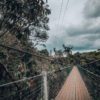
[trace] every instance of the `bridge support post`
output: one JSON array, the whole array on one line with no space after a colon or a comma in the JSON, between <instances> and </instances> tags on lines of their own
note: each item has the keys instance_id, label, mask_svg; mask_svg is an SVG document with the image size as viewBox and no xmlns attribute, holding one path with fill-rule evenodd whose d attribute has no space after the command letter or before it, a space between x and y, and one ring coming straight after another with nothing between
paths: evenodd
<instances>
[{"instance_id":1,"label":"bridge support post","mask_svg":"<svg viewBox=\"0 0 100 100\"><path fill-rule=\"evenodd\" d=\"M43 84L44 88L44 100L48 100L48 89L47 76L47 72L45 71L41 72L43 73L43 82L44 86Z\"/></svg>"}]
</instances>

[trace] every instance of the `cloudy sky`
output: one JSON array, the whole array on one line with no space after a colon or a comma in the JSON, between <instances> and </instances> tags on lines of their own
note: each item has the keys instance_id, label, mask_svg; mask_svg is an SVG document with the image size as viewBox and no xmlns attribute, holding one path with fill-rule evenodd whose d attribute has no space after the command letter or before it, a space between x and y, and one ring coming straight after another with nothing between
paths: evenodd
<instances>
[{"instance_id":1,"label":"cloudy sky","mask_svg":"<svg viewBox=\"0 0 100 100\"><path fill-rule=\"evenodd\" d=\"M63 0L62 12L60 14L61 4L62 0L48 0L48 2L50 6L51 12L49 26L50 26L49 37L48 41L46 43L47 48L50 50L54 48L55 46L57 49L61 49L63 43L64 44L69 45L73 45L74 49L74 51L80 51L80 52L84 51L95 50L99 48L100 48L100 0L69 0L68 8L66 10L67 0ZM59 18L60 16L60 20Z\"/></svg>"}]
</instances>

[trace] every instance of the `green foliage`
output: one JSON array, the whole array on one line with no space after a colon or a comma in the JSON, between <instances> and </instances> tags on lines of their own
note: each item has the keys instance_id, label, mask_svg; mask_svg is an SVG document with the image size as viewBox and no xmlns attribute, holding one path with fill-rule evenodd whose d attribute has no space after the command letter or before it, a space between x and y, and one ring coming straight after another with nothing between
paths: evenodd
<instances>
[{"instance_id":1,"label":"green foliage","mask_svg":"<svg viewBox=\"0 0 100 100\"><path fill-rule=\"evenodd\" d=\"M38 52L35 47L35 46L39 45L40 42L44 42L48 39L48 35L47 32L49 29L48 24L49 20L48 16L51 12L48 5L42 0L0 0L0 43L6 45L7 45L20 50L30 52L31 54L36 53L38 54ZM18 51L7 48L4 48L0 47L0 65L2 62L2 66L0 66L0 84L4 84L5 83L14 81L25 78L26 77L30 77L36 75L37 73L36 67L38 67L37 64L38 59L27 53L23 53ZM38 86L37 82L40 80L27 80L29 81L20 82L17 84L11 85L7 87L2 89L0 87L0 100L1 100L3 96L5 99L3 100L24 100L28 99L29 100L33 99L36 100L38 97L37 93L34 98L30 97L31 98L24 98L27 97L23 95L29 95L29 93L36 87L34 86L31 88L29 87L30 81L34 81L33 82L31 85L37 84L35 85ZM22 89L24 89L23 91L17 92ZM5 94L6 91L6 96Z\"/></svg>"},{"instance_id":2,"label":"green foliage","mask_svg":"<svg viewBox=\"0 0 100 100\"><path fill-rule=\"evenodd\" d=\"M2 0L0 1L0 12L1 12L1 15L0 15L1 17L0 17L0 30L1 30L1 33L0 36L2 36L5 35L6 33L9 32L9 34L12 34L16 36L17 39L19 39L19 40L23 40L23 39L29 39L29 37L30 35L34 35L35 34L35 36L34 36L35 38L39 37L38 38L40 38L42 40L42 39L47 39L47 33L46 33L46 30L48 30L49 29L47 24L49 20L49 18L46 16L52 12L49 10L49 6L45 4L45 2L43 0L14 0L12 1L12 0ZM36 33L33 33L34 29ZM38 28L38 32L36 32ZM37 37L35 37L35 36L37 36ZM42 30L44 30L42 31ZM37 35L36 35L37 34ZM39 34L39 35L38 35Z\"/></svg>"},{"instance_id":3,"label":"green foliage","mask_svg":"<svg viewBox=\"0 0 100 100\"><path fill-rule=\"evenodd\" d=\"M0 59L5 59L6 57L6 55L2 52L0 52Z\"/></svg>"},{"instance_id":4,"label":"green foliage","mask_svg":"<svg viewBox=\"0 0 100 100\"><path fill-rule=\"evenodd\" d=\"M39 52L44 55L49 56L49 53L47 49L44 49L40 51Z\"/></svg>"},{"instance_id":5,"label":"green foliage","mask_svg":"<svg viewBox=\"0 0 100 100\"><path fill-rule=\"evenodd\" d=\"M73 46L65 46L65 44L62 45L62 46L64 49L64 53L67 53L68 57L71 53L72 55L72 52Z\"/></svg>"}]
</instances>

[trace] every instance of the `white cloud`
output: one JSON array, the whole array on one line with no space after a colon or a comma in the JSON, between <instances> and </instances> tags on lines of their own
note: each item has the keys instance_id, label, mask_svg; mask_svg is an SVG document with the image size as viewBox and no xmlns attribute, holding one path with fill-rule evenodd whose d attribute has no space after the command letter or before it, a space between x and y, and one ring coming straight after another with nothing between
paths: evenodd
<instances>
[{"instance_id":1,"label":"white cloud","mask_svg":"<svg viewBox=\"0 0 100 100\"><path fill-rule=\"evenodd\" d=\"M88 0L86 3L85 10L84 8L85 17L90 18L100 17L100 0L90 0L92 1Z\"/></svg>"},{"instance_id":2,"label":"white cloud","mask_svg":"<svg viewBox=\"0 0 100 100\"><path fill-rule=\"evenodd\" d=\"M98 49L99 47L100 49L100 39L98 39L94 42L93 47Z\"/></svg>"},{"instance_id":3,"label":"white cloud","mask_svg":"<svg viewBox=\"0 0 100 100\"><path fill-rule=\"evenodd\" d=\"M52 13L50 17L50 21L49 25L50 25L49 38L46 44L48 49L50 50L51 49L54 47L61 48L61 46L63 43L67 45L71 44L72 45L74 46L74 50L77 51L77 50L82 51L87 50L85 51L92 50L96 49L100 47L100 15L100 11L98 14L98 12L100 9L98 9L100 4L100 1L98 0L70 0L68 10L66 12L64 20L62 25L62 18L65 8L66 2L68 1L64 0L64 3L61 17L59 22L59 13L61 2L61 0L60 1L56 0L49 0L50 8L51 6ZM60 23L60 24L57 23L61 22Z\"/></svg>"}]
</instances>

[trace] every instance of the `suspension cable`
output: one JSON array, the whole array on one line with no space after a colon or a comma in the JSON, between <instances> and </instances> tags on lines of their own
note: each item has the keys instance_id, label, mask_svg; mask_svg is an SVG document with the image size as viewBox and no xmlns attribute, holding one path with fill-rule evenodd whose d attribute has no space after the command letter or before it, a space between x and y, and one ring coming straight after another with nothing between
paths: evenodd
<instances>
[{"instance_id":1,"label":"suspension cable","mask_svg":"<svg viewBox=\"0 0 100 100\"><path fill-rule=\"evenodd\" d=\"M78 67L80 68L92 75L96 76L96 77L100 78L100 75L95 74L92 72L88 70L83 68L84 67Z\"/></svg>"},{"instance_id":2,"label":"suspension cable","mask_svg":"<svg viewBox=\"0 0 100 100\"><path fill-rule=\"evenodd\" d=\"M100 61L100 59L96 60L95 60L89 63L82 65L83 66L87 65Z\"/></svg>"},{"instance_id":3,"label":"suspension cable","mask_svg":"<svg viewBox=\"0 0 100 100\"><path fill-rule=\"evenodd\" d=\"M59 16L58 20L58 24L59 26L61 14L63 5L64 0L62 0L61 5Z\"/></svg>"},{"instance_id":4,"label":"suspension cable","mask_svg":"<svg viewBox=\"0 0 100 100\"><path fill-rule=\"evenodd\" d=\"M66 13L66 12L68 9L69 0L67 0L67 2L65 10L63 15L62 22L64 21L64 17Z\"/></svg>"},{"instance_id":5,"label":"suspension cable","mask_svg":"<svg viewBox=\"0 0 100 100\"><path fill-rule=\"evenodd\" d=\"M10 49L23 53L31 55L45 59L49 61L53 60L46 57L41 56L43 55L37 55L35 51L35 53L31 53L23 50L20 50L16 48L8 46L1 44L0 45L1 47Z\"/></svg>"},{"instance_id":6,"label":"suspension cable","mask_svg":"<svg viewBox=\"0 0 100 100\"><path fill-rule=\"evenodd\" d=\"M4 84L0 85L0 87L8 86L9 85L17 83L22 82L26 80L33 79L35 79L39 77L43 76L43 74L41 74L31 77L25 78L15 81Z\"/></svg>"},{"instance_id":7,"label":"suspension cable","mask_svg":"<svg viewBox=\"0 0 100 100\"><path fill-rule=\"evenodd\" d=\"M71 68L71 66L67 67L61 68L58 70L49 71L48 74L50 74L58 72L68 68Z\"/></svg>"},{"instance_id":8,"label":"suspension cable","mask_svg":"<svg viewBox=\"0 0 100 100\"><path fill-rule=\"evenodd\" d=\"M25 98L30 98L28 97L33 96L34 97L36 93L37 93L43 89L43 87L40 88L35 91L33 91Z\"/></svg>"},{"instance_id":9,"label":"suspension cable","mask_svg":"<svg viewBox=\"0 0 100 100\"><path fill-rule=\"evenodd\" d=\"M25 87L27 88L24 88L15 92L15 93L10 94L9 96L3 97L3 99L9 98L11 96L15 96L17 92L18 93L19 93L25 90L29 89L29 87ZM37 87L31 90L33 91L30 92L37 91L37 89L41 87L43 83L39 83L41 84ZM28 95L27 91L25 95L23 95L24 97L27 93Z\"/></svg>"},{"instance_id":10,"label":"suspension cable","mask_svg":"<svg viewBox=\"0 0 100 100\"><path fill-rule=\"evenodd\" d=\"M9 85L17 83L22 82L26 80L33 79L35 79L39 77L43 76L42 72L41 74L31 77L28 77L15 81L4 84L0 85L0 87L8 86ZM67 67L65 67L58 70L48 71L47 73L48 75L56 72L64 70L64 69L71 68L71 66Z\"/></svg>"}]
</instances>

